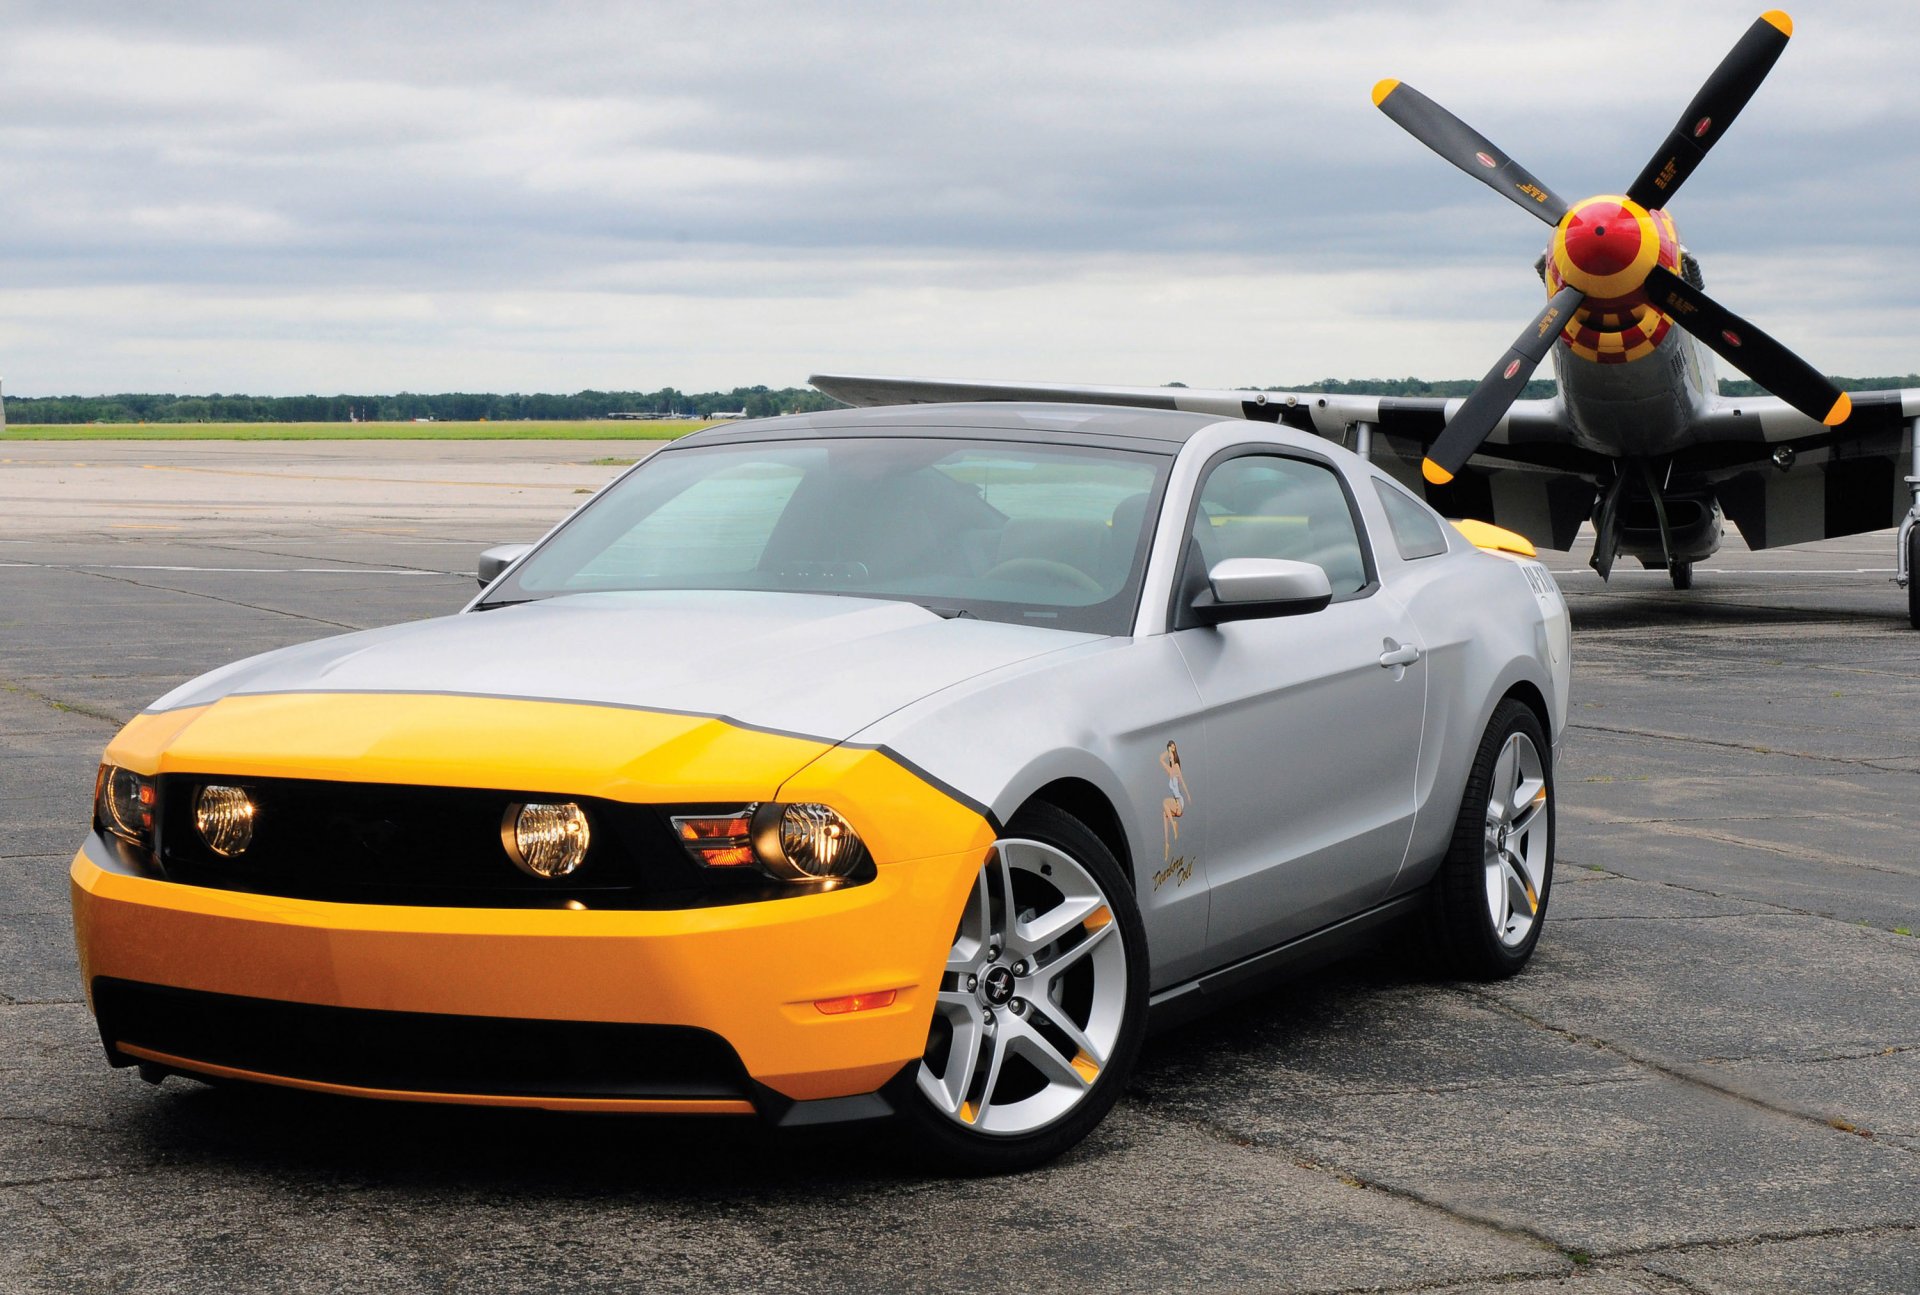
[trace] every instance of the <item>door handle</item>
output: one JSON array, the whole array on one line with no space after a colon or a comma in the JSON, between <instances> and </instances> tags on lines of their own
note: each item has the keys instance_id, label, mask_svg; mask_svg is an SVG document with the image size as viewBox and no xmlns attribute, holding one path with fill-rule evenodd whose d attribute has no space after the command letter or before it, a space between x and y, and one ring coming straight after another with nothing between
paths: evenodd
<instances>
[{"instance_id":1,"label":"door handle","mask_svg":"<svg viewBox=\"0 0 1920 1295\"><path fill-rule=\"evenodd\" d=\"M1378 659L1379 665L1384 668L1401 667L1408 666L1418 661L1422 655L1421 649L1414 644L1397 645L1390 638L1382 642L1385 649Z\"/></svg>"}]
</instances>

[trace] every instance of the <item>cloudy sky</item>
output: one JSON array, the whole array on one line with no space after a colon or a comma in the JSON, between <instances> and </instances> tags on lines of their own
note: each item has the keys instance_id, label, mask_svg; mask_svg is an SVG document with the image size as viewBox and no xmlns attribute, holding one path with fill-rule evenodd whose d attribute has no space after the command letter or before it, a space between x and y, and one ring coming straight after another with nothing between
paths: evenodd
<instances>
[{"instance_id":1,"label":"cloudy sky","mask_svg":"<svg viewBox=\"0 0 1920 1295\"><path fill-rule=\"evenodd\" d=\"M724 3L247 3L0 0L0 372L9 394L711 388L797 384L816 371L1206 385L1304 383L1323 377L1479 375L1536 307L1543 228L1426 152L1371 107L1372 83L1396 75L1450 106L1569 198L1624 187L1761 5L1710 0L1592 4L1396 0L1058 4ZM1808 0L1774 74L1672 209L1715 294L1831 372L1860 375L1920 370L1920 95L1920 5Z\"/></svg>"}]
</instances>

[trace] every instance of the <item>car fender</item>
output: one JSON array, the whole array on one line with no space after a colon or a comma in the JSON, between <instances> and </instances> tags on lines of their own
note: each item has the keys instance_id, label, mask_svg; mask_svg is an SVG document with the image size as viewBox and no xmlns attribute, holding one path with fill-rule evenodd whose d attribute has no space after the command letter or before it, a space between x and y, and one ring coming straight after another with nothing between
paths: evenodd
<instances>
[{"instance_id":1,"label":"car fender","mask_svg":"<svg viewBox=\"0 0 1920 1295\"><path fill-rule=\"evenodd\" d=\"M1111 805L1124 835L1135 890L1148 931L1155 984L1192 973L1206 953L1205 788L1197 769L1205 766L1205 745L1196 691L1170 636L1111 638L1016 663L950 687L887 716L853 737L855 743L881 747L914 768L989 808L997 831L1035 794L1060 779L1076 779L1093 787ZM1168 820L1169 776L1159 757L1171 741L1186 762L1195 813L1176 822Z\"/></svg>"},{"instance_id":2,"label":"car fender","mask_svg":"<svg viewBox=\"0 0 1920 1295\"><path fill-rule=\"evenodd\" d=\"M1514 560L1467 550L1436 561L1429 579L1400 585L1401 595L1428 642L1430 668L1426 725L1416 787L1416 817L1411 845L1394 893L1422 884L1447 850L1478 744L1500 700L1520 684L1528 685L1546 702L1548 739L1553 743L1564 726L1566 692L1553 670L1549 625L1532 583Z\"/></svg>"}]
</instances>

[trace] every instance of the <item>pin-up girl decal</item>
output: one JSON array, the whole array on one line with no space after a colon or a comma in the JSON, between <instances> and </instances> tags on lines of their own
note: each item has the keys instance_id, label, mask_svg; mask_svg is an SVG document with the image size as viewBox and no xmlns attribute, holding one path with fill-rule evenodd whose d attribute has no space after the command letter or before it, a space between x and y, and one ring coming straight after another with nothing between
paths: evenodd
<instances>
[{"instance_id":1,"label":"pin-up girl decal","mask_svg":"<svg viewBox=\"0 0 1920 1295\"><path fill-rule=\"evenodd\" d=\"M1190 793L1185 781L1176 744L1169 740L1158 760L1168 776L1169 794L1163 801L1163 837L1165 857L1171 858L1171 842L1179 837L1178 821L1183 815Z\"/></svg>"}]
</instances>

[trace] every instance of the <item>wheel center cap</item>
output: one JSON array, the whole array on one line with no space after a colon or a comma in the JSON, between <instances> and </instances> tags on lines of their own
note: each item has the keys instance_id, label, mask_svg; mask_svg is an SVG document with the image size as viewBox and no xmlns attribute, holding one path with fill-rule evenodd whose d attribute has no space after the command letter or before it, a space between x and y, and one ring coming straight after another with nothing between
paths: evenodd
<instances>
[{"instance_id":1,"label":"wheel center cap","mask_svg":"<svg viewBox=\"0 0 1920 1295\"><path fill-rule=\"evenodd\" d=\"M1015 978L1011 970L1003 965L995 965L989 969L981 979L981 993L987 1003L994 1006L1004 1005L1014 996Z\"/></svg>"}]
</instances>

